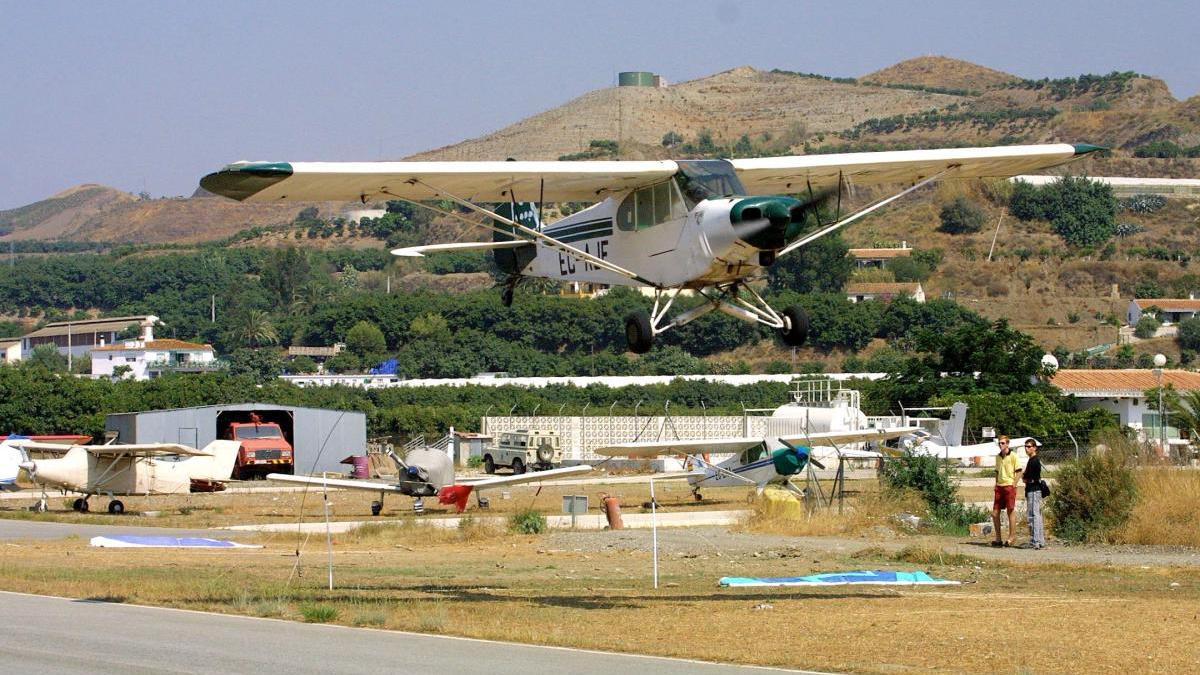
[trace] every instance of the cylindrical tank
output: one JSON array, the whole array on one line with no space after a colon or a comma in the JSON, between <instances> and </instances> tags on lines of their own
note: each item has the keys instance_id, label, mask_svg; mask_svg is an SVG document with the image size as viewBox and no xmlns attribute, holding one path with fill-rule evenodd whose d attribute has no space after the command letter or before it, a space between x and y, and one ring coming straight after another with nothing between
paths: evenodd
<instances>
[{"instance_id":1,"label":"cylindrical tank","mask_svg":"<svg viewBox=\"0 0 1200 675\"><path fill-rule=\"evenodd\" d=\"M655 77L654 73L645 71L627 71L618 73L618 86L624 87L631 86L655 87Z\"/></svg>"},{"instance_id":2,"label":"cylindrical tank","mask_svg":"<svg viewBox=\"0 0 1200 675\"><path fill-rule=\"evenodd\" d=\"M353 457L353 462L352 477L356 479L365 479L370 478L370 460L368 456L363 455Z\"/></svg>"},{"instance_id":3,"label":"cylindrical tank","mask_svg":"<svg viewBox=\"0 0 1200 675\"><path fill-rule=\"evenodd\" d=\"M623 529L623 521L621 516L619 499L603 492L600 496L603 510L605 514L609 529L614 530L618 530Z\"/></svg>"}]
</instances>

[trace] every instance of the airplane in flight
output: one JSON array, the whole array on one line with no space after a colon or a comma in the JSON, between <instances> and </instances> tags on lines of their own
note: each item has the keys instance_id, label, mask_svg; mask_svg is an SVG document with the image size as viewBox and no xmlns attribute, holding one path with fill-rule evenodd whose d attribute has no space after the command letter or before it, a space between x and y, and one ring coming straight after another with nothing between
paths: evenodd
<instances>
[{"instance_id":1,"label":"airplane in flight","mask_svg":"<svg viewBox=\"0 0 1200 675\"><path fill-rule=\"evenodd\" d=\"M42 497L34 507L38 512L47 510L46 486L51 486L85 494L73 502L74 511L89 512L89 497L102 494L110 498L107 508L109 513L118 515L125 512L125 504L117 496L183 494L195 491L210 491L224 489L222 482L230 480L240 446L239 441L215 440L202 449L170 443L115 445L79 445L48 443L11 437L0 443L0 484L10 483L15 486L19 470L25 470L31 481L42 487ZM30 459L29 450L61 455L50 459Z\"/></svg>"},{"instance_id":2,"label":"airplane in flight","mask_svg":"<svg viewBox=\"0 0 1200 675\"><path fill-rule=\"evenodd\" d=\"M395 249L401 257L448 251L489 250L507 279L502 297L509 306L521 277L653 288L653 309L632 313L624 320L628 349L639 354L650 350L657 335L715 311L774 328L787 345L802 345L808 334L808 316L797 306L774 310L753 286L778 259L937 180L1012 176L1062 165L1101 148L1092 145L1046 144L711 160L579 161L236 162L200 179L202 189L244 202L406 201L493 231L493 241L444 243ZM908 185L888 196L842 217L841 196L848 186ZM537 215L542 203L587 202L593 205L546 226ZM675 299L684 290L696 291L703 301L695 307L670 315ZM836 197L838 216L824 223L820 207ZM466 218L462 209L485 217L482 223Z\"/></svg>"},{"instance_id":3,"label":"airplane in flight","mask_svg":"<svg viewBox=\"0 0 1200 675\"><path fill-rule=\"evenodd\" d=\"M791 482L792 478L802 473L810 463L819 469L826 468L813 454L824 454L843 459L876 459L885 456L880 452L839 447L847 444L878 443L911 435L917 428L911 427L818 432L784 437L743 437L656 441L639 441L616 444L595 449L596 453L603 456L647 459L659 457L685 456L696 469L662 477L686 479L697 501L703 500L701 489L708 487L725 487L752 486L760 496L768 485L779 485L802 497L804 492ZM720 463L712 463L703 457L708 453L733 455Z\"/></svg>"},{"instance_id":4,"label":"airplane in flight","mask_svg":"<svg viewBox=\"0 0 1200 675\"><path fill-rule=\"evenodd\" d=\"M325 487L332 487L377 492L380 498L371 505L371 515L378 516L383 511L385 495L389 493L414 497L413 508L418 513L424 512L424 498L436 496L441 504L454 505L459 513L465 510L471 494L475 492L480 508L486 508L489 502L479 494L485 490L522 484L539 483L589 473L593 468L586 464L511 475L491 476L475 479L456 480L453 462L444 451L430 448L417 448L407 452L403 460L390 449L387 454L399 471L399 479L392 484L367 480L354 480L272 473L265 477L270 480Z\"/></svg>"}]
</instances>

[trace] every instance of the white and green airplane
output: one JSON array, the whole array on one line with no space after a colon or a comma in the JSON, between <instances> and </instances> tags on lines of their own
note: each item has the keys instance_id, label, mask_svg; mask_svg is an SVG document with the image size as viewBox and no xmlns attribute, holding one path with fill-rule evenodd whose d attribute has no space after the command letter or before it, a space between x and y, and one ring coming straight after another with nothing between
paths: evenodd
<instances>
[{"instance_id":1,"label":"white and green airplane","mask_svg":"<svg viewBox=\"0 0 1200 675\"><path fill-rule=\"evenodd\" d=\"M213 193L246 202L291 202L404 200L477 225L455 208L441 208L432 202L448 202L485 216L494 241L449 243L396 249L395 255L416 256L439 251L490 250L509 280L504 291L505 305L511 304L514 285L523 276L561 281L651 287L656 295L652 310L629 315L624 325L629 348L638 354L650 350L655 336L716 310L777 329L785 344L801 345L807 336L808 318L798 306L775 311L752 286L776 260L936 180L1010 176L1058 166L1100 148L1090 145L1048 144L1034 145L835 154L716 160L594 161L237 162L201 179L201 187ZM905 186L889 196L828 223L819 221L818 207L848 187L880 184ZM589 202L593 205L545 227L539 222L536 205L548 202ZM707 302L669 317L675 298L684 288L698 292Z\"/></svg>"}]
</instances>

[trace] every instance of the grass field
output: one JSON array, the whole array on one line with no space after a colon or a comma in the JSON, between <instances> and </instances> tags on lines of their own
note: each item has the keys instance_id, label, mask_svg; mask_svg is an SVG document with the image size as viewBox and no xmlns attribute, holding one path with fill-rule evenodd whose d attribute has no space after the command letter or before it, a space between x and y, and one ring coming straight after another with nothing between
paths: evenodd
<instances>
[{"instance_id":1,"label":"grass field","mask_svg":"<svg viewBox=\"0 0 1200 675\"><path fill-rule=\"evenodd\" d=\"M650 552L623 533L589 532L513 535L475 523L458 530L434 531L410 524L376 525L334 538L335 590L328 591L324 537L264 536L264 549L211 552L90 548L85 541L8 542L0 550L0 589L291 619L736 662L858 672L1185 672L1200 669L1200 630L1195 609L1200 603L1200 570L1147 565L1126 567L997 562L941 550L938 538L922 538L899 550L856 537L831 549L811 545L809 538L678 530L662 537L661 589L652 589ZM936 588L718 589L719 576L775 576L855 569L917 569L965 583L961 586Z\"/></svg>"}]
</instances>

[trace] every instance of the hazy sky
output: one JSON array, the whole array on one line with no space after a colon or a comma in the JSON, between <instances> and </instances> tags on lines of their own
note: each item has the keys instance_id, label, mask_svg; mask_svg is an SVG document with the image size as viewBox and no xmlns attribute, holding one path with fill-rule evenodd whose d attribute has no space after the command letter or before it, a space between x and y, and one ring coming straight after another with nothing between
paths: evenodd
<instances>
[{"instance_id":1,"label":"hazy sky","mask_svg":"<svg viewBox=\"0 0 1200 675\"><path fill-rule=\"evenodd\" d=\"M222 2L72 2L0 0L0 209L27 204L79 183L93 182L156 195L190 195L201 175L239 159L288 161L390 159L484 134L613 82L617 70L652 70L676 82L743 65L855 77L911 57L932 54L956 57L1030 78L1134 70L1164 78L1178 99L1200 91L1200 11L1193 2L1024 1L974 2L967 0L848 2L690 0L686 2L454 2Z\"/></svg>"}]
</instances>

